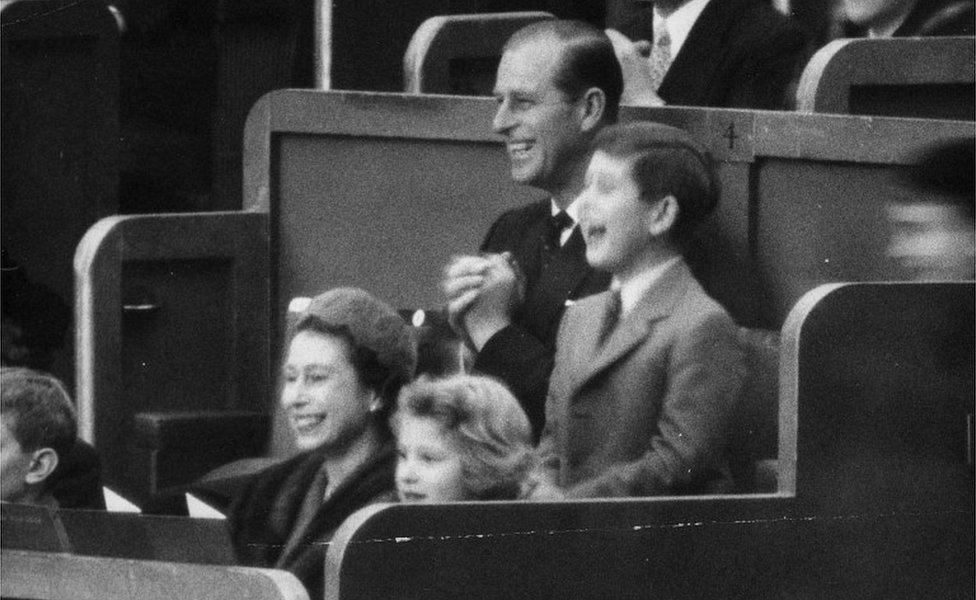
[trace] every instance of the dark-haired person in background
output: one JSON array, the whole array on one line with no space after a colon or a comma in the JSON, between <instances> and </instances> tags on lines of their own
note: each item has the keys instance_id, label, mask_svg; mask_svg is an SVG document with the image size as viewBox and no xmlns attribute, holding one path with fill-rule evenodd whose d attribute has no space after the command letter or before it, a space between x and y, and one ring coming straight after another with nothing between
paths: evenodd
<instances>
[{"instance_id":1,"label":"dark-haired person in background","mask_svg":"<svg viewBox=\"0 0 976 600\"><path fill-rule=\"evenodd\" d=\"M584 241L576 223L576 205L593 137L602 126L615 122L623 80L610 41L602 31L582 22L553 20L533 24L515 33L505 45L493 89L498 106L492 126L505 140L514 181L546 191L550 197L502 214L492 226L481 246L482 255L457 257L446 267L443 285L452 322L477 354L473 370L499 379L508 385L522 404L537 436L544 422L544 399L551 370L555 335L566 304L605 289L610 279L586 266Z\"/></svg>"},{"instance_id":2,"label":"dark-haired person in background","mask_svg":"<svg viewBox=\"0 0 976 600\"><path fill-rule=\"evenodd\" d=\"M95 509L104 507L101 484L100 462L92 447L78 441L75 409L61 382L49 375L28 368L4 367L0 369L0 499L7 502L48 505L54 507Z\"/></svg>"}]
</instances>

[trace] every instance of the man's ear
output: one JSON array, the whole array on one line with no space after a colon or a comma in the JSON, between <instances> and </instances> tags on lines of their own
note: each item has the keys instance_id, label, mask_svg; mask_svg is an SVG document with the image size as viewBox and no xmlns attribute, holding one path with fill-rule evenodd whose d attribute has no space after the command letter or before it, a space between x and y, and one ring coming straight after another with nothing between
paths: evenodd
<instances>
[{"instance_id":1,"label":"man's ear","mask_svg":"<svg viewBox=\"0 0 976 600\"><path fill-rule=\"evenodd\" d=\"M663 236L669 232L677 220L680 210L677 200L673 195L670 194L665 196L651 207L647 214L647 226L649 233L656 237Z\"/></svg>"},{"instance_id":2,"label":"man's ear","mask_svg":"<svg viewBox=\"0 0 976 600\"><path fill-rule=\"evenodd\" d=\"M593 87L585 91L581 100L580 110L582 111L581 130L585 132L590 132L595 130L601 122L606 108L606 97L604 92L600 88Z\"/></svg>"},{"instance_id":3,"label":"man's ear","mask_svg":"<svg viewBox=\"0 0 976 600\"><path fill-rule=\"evenodd\" d=\"M55 470L59 462L59 458L56 451L49 447L38 449L33 452L30 466L25 478L26 483L32 485L36 485L41 483L49 477Z\"/></svg>"}]
</instances>

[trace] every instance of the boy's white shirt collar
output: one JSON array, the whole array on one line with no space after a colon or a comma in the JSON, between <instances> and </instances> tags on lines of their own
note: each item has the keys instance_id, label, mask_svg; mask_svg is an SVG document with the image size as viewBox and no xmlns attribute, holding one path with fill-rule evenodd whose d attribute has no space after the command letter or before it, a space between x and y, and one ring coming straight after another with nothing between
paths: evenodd
<instances>
[{"instance_id":1,"label":"boy's white shirt collar","mask_svg":"<svg viewBox=\"0 0 976 600\"><path fill-rule=\"evenodd\" d=\"M664 18L671 41L671 52L672 62L683 46L692 28L710 0L690 0L665 18L655 5L653 18L655 30L659 27L659 21Z\"/></svg>"},{"instance_id":2,"label":"boy's white shirt collar","mask_svg":"<svg viewBox=\"0 0 976 600\"><path fill-rule=\"evenodd\" d=\"M621 281L618 277L614 276L611 287L620 293L621 307L621 317L629 313L657 280L670 268L680 262L680 256L674 256L640 273L626 281Z\"/></svg>"}]
</instances>

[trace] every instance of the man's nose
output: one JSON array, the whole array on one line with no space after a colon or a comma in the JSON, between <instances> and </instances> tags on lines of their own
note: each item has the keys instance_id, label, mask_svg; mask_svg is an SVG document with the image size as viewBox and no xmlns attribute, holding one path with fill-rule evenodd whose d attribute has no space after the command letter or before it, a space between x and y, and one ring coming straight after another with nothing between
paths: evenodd
<instances>
[{"instance_id":1,"label":"man's nose","mask_svg":"<svg viewBox=\"0 0 976 600\"><path fill-rule=\"evenodd\" d=\"M499 104L493 119L492 128L495 133L502 133L514 126L514 120L507 101L502 101Z\"/></svg>"}]
</instances>

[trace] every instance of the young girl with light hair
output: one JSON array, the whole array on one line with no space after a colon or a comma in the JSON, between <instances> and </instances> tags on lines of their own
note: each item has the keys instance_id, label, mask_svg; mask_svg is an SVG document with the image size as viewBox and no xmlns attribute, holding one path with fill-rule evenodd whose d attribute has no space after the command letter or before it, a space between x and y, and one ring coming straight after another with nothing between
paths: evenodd
<instances>
[{"instance_id":1,"label":"young girl with light hair","mask_svg":"<svg viewBox=\"0 0 976 600\"><path fill-rule=\"evenodd\" d=\"M518 496L521 482L531 463L531 428L527 417L510 391L498 381L482 376L456 375L441 379L421 378L401 390L391 425L397 440L396 486L400 500L407 502L439 502L514 499Z\"/></svg>"}]
</instances>

